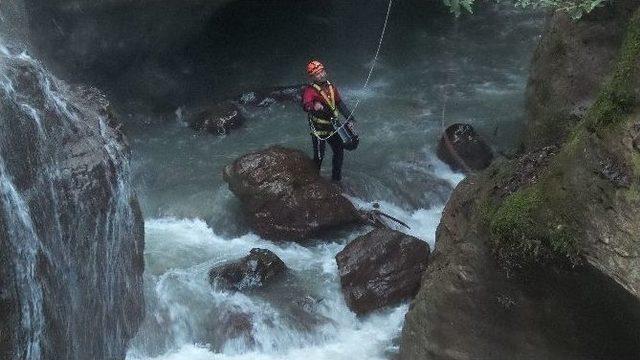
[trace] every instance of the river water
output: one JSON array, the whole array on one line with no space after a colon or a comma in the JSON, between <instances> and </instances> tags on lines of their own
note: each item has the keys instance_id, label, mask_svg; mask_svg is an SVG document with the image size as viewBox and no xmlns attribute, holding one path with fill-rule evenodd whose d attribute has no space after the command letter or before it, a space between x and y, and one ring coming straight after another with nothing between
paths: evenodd
<instances>
[{"instance_id":1,"label":"river water","mask_svg":"<svg viewBox=\"0 0 640 360\"><path fill-rule=\"evenodd\" d=\"M347 309L341 294L334 255L367 228L333 235L303 246L292 243L275 244L258 237L243 220L240 205L221 178L222 168L240 155L277 143L311 152L305 116L296 104L277 104L265 110L252 111L245 127L222 137L194 133L182 120L179 112L161 119L150 117L128 129L134 157L132 167L146 220L145 281L147 317L131 345L127 359L390 359L397 350L399 336L408 303L359 318ZM386 8L385 2L372 2L365 9L347 5L329 6L321 17L295 8L285 16L281 5L269 6L247 2L235 10L246 17L216 26L234 26L234 32L210 37L206 43L194 44L195 58L219 51L220 59L192 71L219 71L219 80L212 85L211 99L222 98L239 90L303 82L305 60L317 56L327 64L329 75L349 104L362 100L356 114L361 135L361 147L345 155L344 182L355 191L354 203L364 208L380 201L383 210L409 224L410 233L434 246L435 230L449 194L463 176L450 171L433 156L442 127L457 122L470 122L498 152L514 150L524 117L524 95L529 61L542 27L542 15L494 7L479 9L477 15L455 19L442 12L431 13L429 7L410 2L394 7L381 55L368 89L361 88L376 47ZM253 247L272 249L293 271L287 279L273 287L245 294L212 289L206 278L211 266L245 256ZM325 159L324 176L330 173L330 158ZM132 112L131 119L145 117Z\"/></svg>"}]
</instances>

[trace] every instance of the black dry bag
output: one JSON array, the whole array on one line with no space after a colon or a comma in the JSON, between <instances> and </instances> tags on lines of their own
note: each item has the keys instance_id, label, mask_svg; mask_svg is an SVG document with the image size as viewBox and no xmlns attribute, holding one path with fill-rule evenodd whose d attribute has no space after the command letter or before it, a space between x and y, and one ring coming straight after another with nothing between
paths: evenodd
<instances>
[{"instance_id":1,"label":"black dry bag","mask_svg":"<svg viewBox=\"0 0 640 360\"><path fill-rule=\"evenodd\" d=\"M359 144L359 138L355 130L353 122L349 121L342 126L338 121L334 121L334 127L341 140L343 144L343 148L350 151L356 149Z\"/></svg>"}]
</instances>

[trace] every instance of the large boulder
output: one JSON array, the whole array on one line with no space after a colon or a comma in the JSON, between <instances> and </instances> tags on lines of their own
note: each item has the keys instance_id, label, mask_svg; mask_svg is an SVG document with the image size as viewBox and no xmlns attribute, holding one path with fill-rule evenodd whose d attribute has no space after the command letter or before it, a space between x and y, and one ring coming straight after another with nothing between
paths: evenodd
<instances>
[{"instance_id":1,"label":"large boulder","mask_svg":"<svg viewBox=\"0 0 640 360\"><path fill-rule=\"evenodd\" d=\"M225 167L223 175L231 190L242 202L251 224L257 233L267 239L278 240L303 241L327 231L355 223L359 218L356 210L349 200L342 196L337 188L319 176L318 168L312 160L301 151L273 145L267 149L246 154Z\"/></svg>"},{"instance_id":2,"label":"large boulder","mask_svg":"<svg viewBox=\"0 0 640 360\"><path fill-rule=\"evenodd\" d=\"M420 279L427 266L430 249L427 243L411 236L389 229L379 228L359 237L350 243L340 252L336 256L343 294L350 309L360 315L413 298L420 288Z\"/></svg>"},{"instance_id":3,"label":"large boulder","mask_svg":"<svg viewBox=\"0 0 640 360\"><path fill-rule=\"evenodd\" d=\"M579 21L574 21L564 12L555 12L547 22L542 38L533 56L527 88L526 107L528 115L527 129L524 136L525 144L531 149L558 144L564 141L575 125L581 121L599 93L602 83L613 68L618 50L622 41L627 23L637 3L635 0L616 0L613 5L599 7Z\"/></svg>"},{"instance_id":4,"label":"large boulder","mask_svg":"<svg viewBox=\"0 0 640 360\"><path fill-rule=\"evenodd\" d=\"M455 170L470 172L485 169L491 162L493 158L493 154L491 149L470 124L452 124L446 129L439 142L437 150L437 157Z\"/></svg>"},{"instance_id":5,"label":"large boulder","mask_svg":"<svg viewBox=\"0 0 640 360\"><path fill-rule=\"evenodd\" d=\"M269 250L265 249L253 248L247 256L234 262L225 264L212 268L209 273L209 278L212 285L234 290L239 291L247 289L258 288L266 285L278 279L286 272L287 268L283 261L275 254Z\"/></svg>"},{"instance_id":6,"label":"large boulder","mask_svg":"<svg viewBox=\"0 0 640 360\"><path fill-rule=\"evenodd\" d=\"M633 144L639 134L640 74L640 9L635 1L636 13L627 23L626 39L618 49L617 63L605 84L598 84L599 94L580 122L571 128L571 138L563 143L559 137L556 146L533 146L517 158L497 161L484 171L469 177L457 187L447 205L436 233L436 247L418 293L406 318L401 341L401 359L614 359L637 359L640 347L640 220L638 151ZM611 21L611 16L629 17L624 11L601 9L579 26L595 27L595 34ZM589 66L573 70L590 72ZM630 2L620 1L615 6L626 6ZM550 72L544 75L553 78L556 74ZM554 61L553 53L546 61Z\"/></svg>"},{"instance_id":7,"label":"large boulder","mask_svg":"<svg viewBox=\"0 0 640 360\"><path fill-rule=\"evenodd\" d=\"M495 186L497 171L491 171L493 180L474 176L463 181L456 189L446 208L436 236L436 246L416 296L406 317L402 332L400 359L553 359L635 359L640 349L637 329L640 325L640 302L616 283L591 266L557 267L550 263L545 264L549 271L528 269L526 276L509 275L495 258L491 236L483 224L483 204L478 200L479 194ZM499 184L499 192L510 181Z\"/></svg>"}]
</instances>

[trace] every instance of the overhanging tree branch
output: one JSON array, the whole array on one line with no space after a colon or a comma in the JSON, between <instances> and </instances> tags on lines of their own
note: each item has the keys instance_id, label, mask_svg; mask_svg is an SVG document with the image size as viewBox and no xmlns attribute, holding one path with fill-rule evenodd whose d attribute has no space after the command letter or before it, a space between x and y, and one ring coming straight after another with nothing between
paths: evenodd
<instances>
[{"instance_id":1,"label":"overhanging tree branch","mask_svg":"<svg viewBox=\"0 0 640 360\"><path fill-rule=\"evenodd\" d=\"M516 7L540 9L544 8L568 13L572 18L577 19L583 15L591 11L605 2L610 0L494 0L495 2L502 3L511 3ZM473 6L476 0L443 0L444 2L457 17L464 11L471 13L473 12Z\"/></svg>"}]
</instances>

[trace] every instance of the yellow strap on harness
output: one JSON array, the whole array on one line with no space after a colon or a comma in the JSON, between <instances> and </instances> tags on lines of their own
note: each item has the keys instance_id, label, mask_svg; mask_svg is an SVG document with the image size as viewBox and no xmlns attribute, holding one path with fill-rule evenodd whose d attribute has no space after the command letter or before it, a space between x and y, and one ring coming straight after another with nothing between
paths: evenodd
<instances>
[{"instance_id":1,"label":"yellow strap on harness","mask_svg":"<svg viewBox=\"0 0 640 360\"><path fill-rule=\"evenodd\" d=\"M331 124L332 122L328 120L327 120L312 116L312 120L316 123L321 124Z\"/></svg>"},{"instance_id":2,"label":"yellow strap on harness","mask_svg":"<svg viewBox=\"0 0 640 360\"><path fill-rule=\"evenodd\" d=\"M335 101L335 93L333 85L329 82L327 80L330 95L328 97L323 90L322 90L320 86L314 83L312 85L319 93L323 98L336 118L337 118L339 114L338 114Z\"/></svg>"},{"instance_id":3,"label":"yellow strap on harness","mask_svg":"<svg viewBox=\"0 0 640 360\"><path fill-rule=\"evenodd\" d=\"M338 114L335 102L335 92L332 84L327 81L329 88L329 96L327 96L320 86L314 83L311 85L315 88L325 101L335 118L337 118ZM310 122L312 133L315 136L320 140L325 140L329 138L334 135L336 131L321 130L319 131L314 128L313 123L322 124L329 125L327 124L332 124L332 120L327 120L312 116L310 116Z\"/></svg>"}]
</instances>

